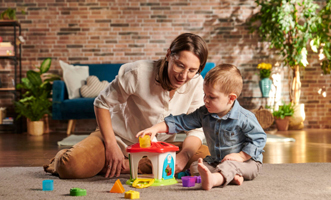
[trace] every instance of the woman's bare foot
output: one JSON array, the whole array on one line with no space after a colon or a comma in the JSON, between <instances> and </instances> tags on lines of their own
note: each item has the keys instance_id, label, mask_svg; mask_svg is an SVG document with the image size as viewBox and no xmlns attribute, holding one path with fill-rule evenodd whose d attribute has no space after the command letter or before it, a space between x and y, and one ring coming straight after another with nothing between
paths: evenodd
<instances>
[{"instance_id":1,"label":"woman's bare foot","mask_svg":"<svg viewBox=\"0 0 331 200\"><path fill-rule=\"evenodd\" d=\"M244 179L242 176L236 175L235 175L234 179L230 182L237 185L241 185L243 183Z\"/></svg>"},{"instance_id":2,"label":"woman's bare foot","mask_svg":"<svg viewBox=\"0 0 331 200\"><path fill-rule=\"evenodd\" d=\"M203 164L203 162L202 158L199 158L198 163L198 170L200 174L201 178L201 184L203 189L206 190L210 190L212 187L222 185L224 181L223 175L222 175L219 173L211 173L207 167Z\"/></svg>"}]
</instances>

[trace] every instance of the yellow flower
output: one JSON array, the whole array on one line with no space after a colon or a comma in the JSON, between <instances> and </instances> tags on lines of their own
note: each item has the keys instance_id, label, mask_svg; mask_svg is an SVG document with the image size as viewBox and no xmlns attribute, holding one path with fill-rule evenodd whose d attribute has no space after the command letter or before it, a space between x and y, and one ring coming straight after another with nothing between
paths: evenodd
<instances>
[{"instance_id":1,"label":"yellow flower","mask_svg":"<svg viewBox=\"0 0 331 200\"><path fill-rule=\"evenodd\" d=\"M258 64L257 68L260 69L264 69L271 70L272 66L271 64L267 63L261 63L259 64Z\"/></svg>"},{"instance_id":2,"label":"yellow flower","mask_svg":"<svg viewBox=\"0 0 331 200\"><path fill-rule=\"evenodd\" d=\"M272 67L273 66L269 63L260 63L259 65L258 63L257 69L261 70L260 71L260 76L261 80L263 78L269 78L270 76L271 71Z\"/></svg>"}]
</instances>

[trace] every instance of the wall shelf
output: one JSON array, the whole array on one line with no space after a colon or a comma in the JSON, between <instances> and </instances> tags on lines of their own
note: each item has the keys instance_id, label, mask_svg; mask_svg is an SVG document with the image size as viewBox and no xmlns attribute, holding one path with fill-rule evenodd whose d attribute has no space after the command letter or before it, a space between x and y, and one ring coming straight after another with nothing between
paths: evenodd
<instances>
[{"instance_id":1,"label":"wall shelf","mask_svg":"<svg viewBox=\"0 0 331 200\"><path fill-rule=\"evenodd\" d=\"M0 59L4 60L5 59L9 59L13 61L14 71L14 76L13 87L1 88L0 87L0 92L9 92L14 94L14 101L17 101L20 95L20 90L16 90L17 81L18 77L20 82L21 80L21 73L22 69L21 62L21 43L17 45L16 43L18 34L19 35L21 35L21 26L17 21L13 20L4 20L0 21L0 29L3 27L12 27L13 39L14 40L10 41L14 46L14 55L2 55L1 54ZM8 117L12 117L14 120L12 124L0 124L0 128L2 127L9 127L9 125L11 129L5 128L5 130L6 131L12 131L16 133L21 133L22 131L22 120L16 120L17 116L15 112L12 116L6 116ZM0 69L0 73L7 73L12 71L13 70L7 69ZM2 132L4 129L1 129ZM1 103L0 106L1 108Z\"/></svg>"},{"instance_id":2,"label":"wall shelf","mask_svg":"<svg viewBox=\"0 0 331 200\"><path fill-rule=\"evenodd\" d=\"M0 88L0 91L16 91L14 87L12 88Z\"/></svg>"}]
</instances>

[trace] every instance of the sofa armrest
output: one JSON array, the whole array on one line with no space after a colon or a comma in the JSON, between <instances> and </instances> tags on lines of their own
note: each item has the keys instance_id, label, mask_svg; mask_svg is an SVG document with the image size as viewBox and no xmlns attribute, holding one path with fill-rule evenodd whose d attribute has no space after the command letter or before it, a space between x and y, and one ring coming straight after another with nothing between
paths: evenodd
<instances>
[{"instance_id":1,"label":"sofa armrest","mask_svg":"<svg viewBox=\"0 0 331 200\"><path fill-rule=\"evenodd\" d=\"M57 80L53 82L52 89L52 99L53 103L60 103L66 99L67 98L69 98L65 96L67 96L66 86L64 82L65 81L59 80Z\"/></svg>"},{"instance_id":2,"label":"sofa armrest","mask_svg":"<svg viewBox=\"0 0 331 200\"><path fill-rule=\"evenodd\" d=\"M68 94L66 86L63 80L57 80L53 82L52 89L52 119L59 120L63 119L61 111L61 103L66 99L68 99Z\"/></svg>"}]
</instances>

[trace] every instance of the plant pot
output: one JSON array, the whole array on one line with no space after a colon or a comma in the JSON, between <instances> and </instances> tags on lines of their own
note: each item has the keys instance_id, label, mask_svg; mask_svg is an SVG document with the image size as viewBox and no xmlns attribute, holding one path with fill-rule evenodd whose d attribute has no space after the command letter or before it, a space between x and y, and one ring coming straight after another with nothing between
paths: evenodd
<instances>
[{"instance_id":1,"label":"plant pot","mask_svg":"<svg viewBox=\"0 0 331 200\"><path fill-rule=\"evenodd\" d=\"M275 118L275 120L277 127L278 131L287 131L289 126L290 117L286 117L283 119L279 118Z\"/></svg>"},{"instance_id":2,"label":"plant pot","mask_svg":"<svg viewBox=\"0 0 331 200\"><path fill-rule=\"evenodd\" d=\"M269 97L269 93L271 89L272 81L268 78L264 78L259 81L259 85L262 95L262 97Z\"/></svg>"},{"instance_id":3,"label":"plant pot","mask_svg":"<svg viewBox=\"0 0 331 200\"><path fill-rule=\"evenodd\" d=\"M43 134L44 130L44 122L42 121L30 121L30 119L27 119L27 130L28 134L35 136L38 136Z\"/></svg>"}]
</instances>

